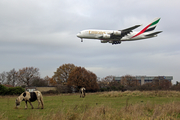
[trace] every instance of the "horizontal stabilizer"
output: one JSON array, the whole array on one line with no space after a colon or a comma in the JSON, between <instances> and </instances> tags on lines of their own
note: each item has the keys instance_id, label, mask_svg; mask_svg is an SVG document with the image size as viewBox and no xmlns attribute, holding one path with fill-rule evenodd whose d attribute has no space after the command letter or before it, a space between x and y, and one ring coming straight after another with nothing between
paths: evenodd
<instances>
[{"instance_id":1,"label":"horizontal stabilizer","mask_svg":"<svg viewBox=\"0 0 180 120\"><path fill-rule=\"evenodd\" d=\"M146 35L148 37L156 35L162 32L163 31L157 31L159 32L154 32L150 34Z\"/></svg>"},{"instance_id":2,"label":"horizontal stabilizer","mask_svg":"<svg viewBox=\"0 0 180 120\"><path fill-rule=\"evenodd\" d=\"M131 38L133 38L140 35L141 34L147 32L151 32L152 31L156 28L158 21L159 23L160 18L155 18L157 19L153 20L153 22L152 22L143 29L138 33ZM151 37L152 35L149 34L149 35L147 35L148 36L150 35ZM157 32L155 35L158 34Z\"/></svg>"}]
</instances>

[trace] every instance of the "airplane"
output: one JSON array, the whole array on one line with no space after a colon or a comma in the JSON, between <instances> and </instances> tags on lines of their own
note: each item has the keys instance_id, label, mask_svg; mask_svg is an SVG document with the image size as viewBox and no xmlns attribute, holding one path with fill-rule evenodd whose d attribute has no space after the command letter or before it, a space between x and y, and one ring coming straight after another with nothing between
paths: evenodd
<instances>
[{"instance_id":1,"label":"airplane","mask_svg":"<svg viewBox=\"0 0 180 120\"><path fill-rule=\"evenodd\" d=\"M121 44L121 41L131 41L145 39L154 37L158 36L156 35L162 32L162 31L153 32L153 31L156 27L158 22L159 22L160 18L157 18L153 20L153 21L140 31L139 32L131 31L133 30L141 26L142 25L136 25L132 27L126 29L120 30L98 30L92 29L84 30L78 33L77 36L77 37L81 39L81 42L83 42L83 39L96 39L101 40L101 43L112 43L112 45L115 44Z\"/></svg>"}]
</instances>

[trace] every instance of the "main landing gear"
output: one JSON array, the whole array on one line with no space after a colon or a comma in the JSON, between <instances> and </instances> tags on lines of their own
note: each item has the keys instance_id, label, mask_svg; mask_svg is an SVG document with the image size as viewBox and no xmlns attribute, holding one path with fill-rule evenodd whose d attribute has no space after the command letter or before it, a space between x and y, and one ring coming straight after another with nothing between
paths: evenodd
<instances>
[{"instance_id":1,"label":"main landing gear","mask_svg":"<svg viewBox=\"0 0 180 120\"><path fill-rule=\"evenodd\" d=\"M112 45L115 44L121 44L121 41L114 41L113 40Z\"/></svg>"}]
</instances>

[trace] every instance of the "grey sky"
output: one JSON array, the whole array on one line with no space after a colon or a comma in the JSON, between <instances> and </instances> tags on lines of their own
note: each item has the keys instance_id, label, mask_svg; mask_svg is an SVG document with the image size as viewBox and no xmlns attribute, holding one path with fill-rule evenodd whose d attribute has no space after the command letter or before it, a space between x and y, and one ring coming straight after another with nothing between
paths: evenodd
<instances>
[{"instance_id":1,"label":"grey sky","mask_svg":"<svg viewBox=\"0 0 180 120\"><path fill-rule=\"evenodd\" d=\"M14 68L17 70L26 67L36 67L40 69L41 77L49 76L51 77L59 66L68 63L72 63L77 66L81 66L95 73L99 77L105 77L109 75L121 76L126 74L135 75L171 75L174 77L173 84L176 81L180 81L180 41L179 37L180 29L180 18L179 14L180 8L179 9L180 1L176 0L126 0L90 0L92 1L84 0L68 0L64 1L56 0L16 0L10 1L4 0L0 0L0 57L1 61L0 74L4 71L8 72ZM127 42L123 42L119 45L103 44L96 40L85 40L81 44L80 40L75 36L79 31L92 28L97 29L110 29L119 30L139 24L144 24L139 28L135 30L139 31L157 17L162 17L156 29L158 31L164 31L158 37L139 41Z\"/></svg>"}]
</instances>

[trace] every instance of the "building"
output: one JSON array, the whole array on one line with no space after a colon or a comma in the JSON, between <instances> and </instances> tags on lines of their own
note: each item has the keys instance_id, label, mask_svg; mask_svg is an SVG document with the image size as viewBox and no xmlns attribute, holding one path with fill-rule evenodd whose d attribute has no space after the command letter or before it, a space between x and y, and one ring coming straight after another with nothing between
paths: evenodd
<instances>
[{"instance_id":1,"label":"building","mask_svg":"<svg viewBox=\"0 0 180 120\"><path fill-rule=\"evenodd\" d=\"M29 92L33 92L33 91L37 90L41 92L46 92L51 90L56 91L56 87L26 87L25 90Z\"/></svg>"},{"instance_id":2,"label":"building","mask_svg":"<svg viewBox=\"0 0 180 120\"><path fill-rule=\"evenodd\" d=\"M5 84L4 85L4 86L9 88L14 87L13 85Z\"/></svg>"},{"instance_id":3,"label":"building","mask_svg":"<svg viewBox=\"0 0 180 120\"><path fill-rule=\"evenodd\" d=\"M171 82L173 80L173 76L133 76L131 77L135 77L136 81L137 79L141 86L142 85L146 83L150 83L155 79L163 80L167 80ZM121 81L121 77L114 77L115 80L120 82Z\"/></svg>"}]
</instances>

